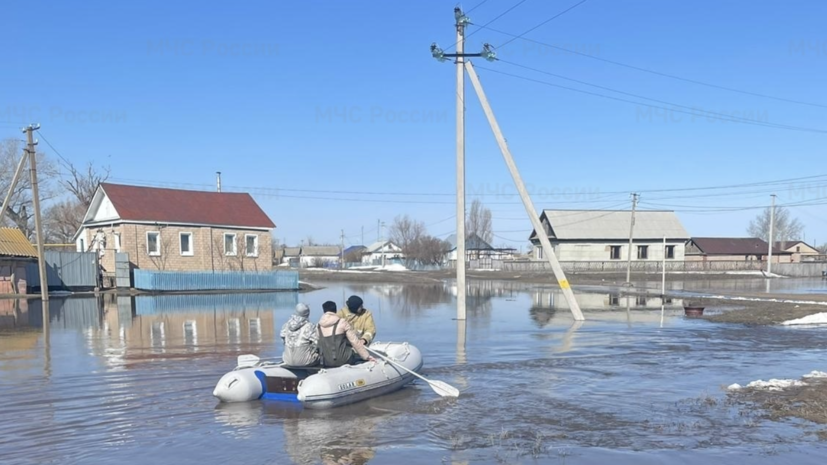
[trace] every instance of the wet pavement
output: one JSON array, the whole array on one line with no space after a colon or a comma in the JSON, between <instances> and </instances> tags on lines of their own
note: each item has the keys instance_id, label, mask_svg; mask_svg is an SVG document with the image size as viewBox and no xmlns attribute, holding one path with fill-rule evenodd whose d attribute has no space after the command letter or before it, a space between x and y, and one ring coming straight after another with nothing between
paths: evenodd
<instances>
[{"instance_id":1,"label":"wet pavement","mask_svg":"<svg viewBox=\"0 0 827 465\"><path fill-rule=\"evenodd\" d=\"M261 464L302 463L606 463L625 464L776 463L821 464L827 445L815 436L819 427L793 422L772 422L728 404L721 386L771 378L796 378L813 370L824 370L827 333L817 328L750 327L721 325L684 317L681 300L616 296L609 293L578 294L587 321L574 323L562 296L551 289L518 283L475 281L469 283L468 321L455 322L454 291L449 285L337 285L309 293L52 299L45 319L40 301L0 301L0 456L6 464L67 463L238 463ZM218 378L234 367L237 355L253 352L263 358L280 356L279 329L299 300L309 304L316 319L325 300L343 301L351 294L361 295L376 317L379 341L408 341L421 349L425 358L423 375L449 383L463 391L459 399L442 399L422 382L393 394L329 411L313 411L271 403L220 404L210 395Z\"/></svg>"}]
</instances>

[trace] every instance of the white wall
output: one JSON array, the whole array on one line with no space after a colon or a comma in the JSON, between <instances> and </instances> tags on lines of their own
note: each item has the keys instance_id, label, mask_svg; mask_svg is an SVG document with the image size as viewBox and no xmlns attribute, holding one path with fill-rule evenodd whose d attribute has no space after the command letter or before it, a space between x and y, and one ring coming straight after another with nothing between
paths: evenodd
<instances>
[{"instance_id":1,"label":"white wall","mask_svg":"<svg viewBox=\"0 0 827 465\"><path fill-rule=\"evenodd\" d=\"M563 243L553 244L554 251L559 261L611 261L610 246L620 246L620 261L627 261L628 243L607 242L599 243ZM665 251L662 242L634 242L632 252L632 260L637 262L637 247L643 245L648 246L648 256L646 261L662 261ZM667 241L667 246L674 246L674 258L667 261L683 261L685 256L685 243L681 241ZM536 246L533 255L536 260L545 258L541 252L541 246Z\"/></svg>"},{"instance_id":2,"label":"white wall","mask_svg":"<svg viewBox=\"0 0 827 465\"><path fill-rule=\"evenodd\" d=\"M110 200L107 196L103 196L102 200L96 211L94 212L92 222L113 220L119 218L114 206Z\"/></svg>"}]
</instances>

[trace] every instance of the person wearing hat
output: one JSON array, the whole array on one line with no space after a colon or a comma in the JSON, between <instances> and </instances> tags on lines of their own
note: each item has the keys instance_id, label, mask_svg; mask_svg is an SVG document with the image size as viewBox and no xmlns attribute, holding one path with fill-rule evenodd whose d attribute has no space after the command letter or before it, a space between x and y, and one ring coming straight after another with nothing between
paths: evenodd
<instances>
[{"instance_id":1,"label":"person wearing hat","mask_svg":"<svg viewBox=\"0 0 827 465\"><path fill-rule=\"evenodd\" d=\"M286 323L282 327L280 334L284 344L284 349L282 360L286 365L295 367L312 366L316 365L319 361L317 325L310 322L308 318L310 313L309 307L303 303L299 303L296 307L294 313Z\"/></svg>"},{"instance_id":2,"label":"person wearing hat","mask_svg":"<svg viewBox=\"0 0 827 465\"><path fill-rule=\"evenodd\" d=\"M358 336L367 347L374 339L376 334L374 319L371 312L363 307L363 300L358 296L354 295L349 297L344 308L341 309L338 314L341 318L345 319L356 332Z\"/></svg>"},{"instance_id":3,"label":"person wearing hat","mask_svg":"<svg viewBox=\"0 0 827 465\"><path fill-rule=\"evenodd\" d=\"M327 368L359 363L360 359L366 361L375 361L348 322L338 316L335 302L328 301L323 304L323 315L318 324L318 343L321 362L321 366Z\"/></svg>"}]
</instances>

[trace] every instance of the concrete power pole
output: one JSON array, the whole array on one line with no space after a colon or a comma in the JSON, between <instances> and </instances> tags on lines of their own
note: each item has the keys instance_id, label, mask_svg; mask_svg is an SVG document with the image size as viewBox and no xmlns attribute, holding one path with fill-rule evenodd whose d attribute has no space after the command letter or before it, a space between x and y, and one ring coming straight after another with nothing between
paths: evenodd
<instances>
[{"instance_id":1,"label":"concrete power pole","mask_svg":"<svg viewBox=\"0 0 827 465\"><path fill-rule=\"evenodd\" d=\"M771 197L770 222L769 226L768 249L768 253L767 274L770 275L771 273L772 253L773 245L774 222L775 206L775 200L776 194L772 194Z\"/></svg>"},{"instance_id":2,"label":"concrete power pole","mask_svg":"<svg viewBox=\"0 0 827 465\"><path fill-rule=\"evenodd\" d=\"M29 159L31 181L36 234L38 255L38 268L40 277L41 297L43 302L49 301L47 275L45 261L44 240L42 226L41 213L38 182L36 166L36 157L35 146L37 143L33 138L33 131L40 129L40 124L35 125L30 125L22 131L27 134L27 152Z\"/></svg>"},{"instance_id":3,"label":"concrete power pole","mask_svg":"<svg viewBox=\"0 0 827 465\"><path fill-rule=\"evenodd\" d=\"M635 221L635 217L636 205L638 197L638 193L632 193L632 205L630 227L629 244L627 258L627 266L626 285L631 287L630 274L631 276L631 266L633 243L633 236Z\"/></svg>"},{"instance_id":4,"label":"concrete power pole","mask_svg":"<svg viewBox=\"0 0 827 465\"><path fill-rule=\"evenodd\" d=\"M341 239L340 260L340 269L343 270L344 268L344 236L344 231L342 228L340 239Z\"/></svg>"},{"instance_id":5,"label":"concrete power pole","mask_svg":"<svg viewBox=\"0 0 827 465\"><path fill-rule=\"evenodd\" d=\"M465 66L499 146L522 201L525 209L541 243L545 254L549 262L572 312L575 321L583 321L584 317L563 271L559 263L546 231L539 218L511 154L504 137L496 120L480 82L470 60ZM485 55L489 58L493 58L493 55Z\"/></svg>"},{"instance_id":6,"label":"concrete power pole","mask_svg":"<svg viewBox=\"0 0 827 465\"><path fill-rule=\"evenodd\" d=\"M221 173L222 172L218 171L216 173L217 176L216 181L217 192L221 193Z\"/></svg>"},{"instance_id":7,"label":"concrete power pole","mask_svg":"<svg viewBox=\"0 0 827 465\"><path fill-rule=\"evenodd\" d=\"M454 10L456 22L457 41L456 74L457 89L456 98L457 135L456 146L456 161L457 165L456 180L457 197L456 208L456 230L457 248L456 253L457 305L457 320L466 320L466 246L465 223L465 123L464 83L465 76L463 55L464 53L465 27L469 20L457 6Z\"/></svg>"}]
</instances>

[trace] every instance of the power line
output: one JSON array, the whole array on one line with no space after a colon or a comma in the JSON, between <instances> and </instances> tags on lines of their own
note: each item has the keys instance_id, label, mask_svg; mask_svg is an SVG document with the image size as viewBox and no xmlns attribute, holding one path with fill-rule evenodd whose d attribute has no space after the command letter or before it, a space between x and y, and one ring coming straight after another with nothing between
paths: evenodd
<instances>
[{"instance_id":1,"label":"power line","mask_svg":"<svg viewBox=\"0 0 827 465\"><path fill-rule=\"evenodd\" d=\"M484 0L466 12L465 13L465 14L469 14L487 2L489 0Z\"/></svg>"},{"instance_id":2,"label":"power line","mask_svg":"<svg viewBox=\"0 0 827 465\"><path fill-rule=\"evenodd\" d=\"M514 38L513 40L518 38L522 40L580 56L603 62L659 76L708 87L762 98L808 106L823 108L827 108L827 105L774 96L760 93L743 90L683 77L654 70L628 64L603 58L593 55L562 47L536 40L530 39L486 26L476 26L488 30ZM510 40L497 48L498 49L512 41Z\"/></svg>"},{"instance_id":3,"label":"power line","mask_svg":"<svg viewBox=\"0 0 827 465\"><path fill-rule=\"evenodd\" d=\"M496 48L500 49L505 46L517 39L540 27L572 10L589 0L583 0L576 4L575 4L568 8L535 26L529 29L521 34L514 37L508 41L502 44ZM487 25L480 26L481 29L487 26Z\"/></svg>"},{"instance_id":4,"label":"power line","mask_svg":"<svg viewBox=\"0 0 827 465\"><path fill-rule=\"evenodd\" d=\"M664 107L602 94L560 85L545 81L509 73L478 65L476 65L476 68L524 80L585 94L618 101L658 109L697 116L697 114L689 111ZM787 125L782 125L774 123L767 123L745 119L739 122L746 124L774 128L816 133L827 133L827 130ZM724 118L733 118L733 117L713 112L704 111L706 114L724 116L723 120L728 121ZM682 105L670 104L677 107Z\"/></svg>"},{"instance_id":5,"label":"power line","mask_svg":"<svg viewBox=\"0 0 827 465\"><path fill-rule=\"evenodd\" d=\"M509 8L505 11L486 23L481 27L487 26L491 24L504 16L508 13L515 9L519 6L528 0L521 0L516 4ZM465 40L471 36L475 33L479 31L479 29L471 32L465 35ZM456 45L460 42L456 42L444 50L449 50Z\"/></svg>"},{"instance_id":6,"label":"power line","mask_svg":"<svg viewBox=\"0 0 827 465\"><path fill-rule=\"evenodd\" d=\"M498 61L514 66L544 74L554 77L605 90L633 97L673 106L690 110L694 112L698 111L705 116L716 116L721 119L744 122L755 122L750 119L731 115L727 115L720 113L688 106L677 104L632 93L618 90L604 86L599 85L557 74L549 72L539 69L500 59ZM793 126L777 125L786 129L797 128ZM765 123L775 125L778 123L771 123Z\"/></svg>"}]
</instances>

